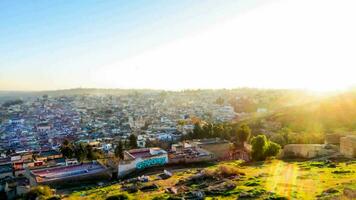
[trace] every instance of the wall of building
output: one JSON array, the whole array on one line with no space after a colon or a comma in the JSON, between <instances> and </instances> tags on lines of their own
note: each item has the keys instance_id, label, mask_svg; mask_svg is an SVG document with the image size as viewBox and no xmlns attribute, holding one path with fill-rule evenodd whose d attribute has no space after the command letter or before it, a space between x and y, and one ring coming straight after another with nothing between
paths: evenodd
<instances>
[{"instance_id":1,"label":"wall of building","mask_svg":"<svg viewBox=\"0 0 356 200\"><path fill-rule=\"evenodd\" d=\"M337 145L340 144L340 138L344 136L342 134L338 134L336 133L334 134L326 134L325 137L325 144L333 144Z\"/></svg>"},{"instance_id":2,"label":"wall of building","mask_svg":"<svg viewBox=\"0 0 356 200\"><path fill-rule=\"evenodd\" d=\"M125 175L135 170L136 168L136 160L132 160L128 161L120 161L119 165L118 166L118 176L120 177Z\"/></svg>"},{"instance_id":3,"label":"wall of building","mask_svg":"<svg viewBox=\"0 0 356 200\"><path fill-rule=\"evenodd\" d=\"M152 157L146 158L138 158L134 160L124 161L120 161L118 168L118 176L121 177L130 173L134 171L135 170L140 170L154 166L156 166L163 165L168 163L168 158L167 154L160 154L162 155L157 155Z\"/></svg>"},{"instance_id":4,"label":"wall of building","mask_svg":"<svg viewBox=\"0 0 356 200\"><path fill-rule=\"evenodd\" d=\"M199 147L212 153L216 159L225 159L229 158L229 154L231 146L231 143L227 142L225 143L220 143L206 144L202 144L198 145Z\"/></svg>"},{"instance_id":5,"label":"wall of building","mask_svg":"<svg viewBox=\"0 0 356 200\"><path fill-rule=\"evenodd\" d=\"M136 164L136 168L140 170L141 169L142 169L154 166L163 165L168 163L168 159L167 154L162 154L164 155L160 155L146 159L139 159Z\"/></svg>"},{"instance_id":6,"label":"wall of building","mask_svg":"<svg viewBox=\"0 0 356 200\"><path fill-rule=\"evenodd\" d=\"M283 151L283 157L293 158L313 158L318 156L323 149L324 147L324 145L320 144L287 144L289 145L285 145Z\"/></svg>"},{"instance_id":7,"label":"wall of building","mask_svg":"<svg viewBox=\"0 0 356 200\"><path fill-rule=\"evenodd\" d=\"M344 155L345 157L352 158L356 158L356 136L345 136L347 137L342 137L340 140L340 153Z\"/></svg>"}]
</instances>

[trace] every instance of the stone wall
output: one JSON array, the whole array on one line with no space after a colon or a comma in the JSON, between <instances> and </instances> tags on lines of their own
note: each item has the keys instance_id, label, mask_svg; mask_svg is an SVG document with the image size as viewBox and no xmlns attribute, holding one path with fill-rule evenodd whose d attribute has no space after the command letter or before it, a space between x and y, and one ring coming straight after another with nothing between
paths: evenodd
<instances>
[{"instance_id":1,"label":"stone wall","mask_svg":"<svg viewBox=\"0 0 356 200\"><path fill-rule=\"evenodd\" d=\"M340 140L340 153L344 155L345 157L352 158L356 158L356 136L352 136L350 135L351 136L342 137Z\"/></svg>"},{"instance_id":2,"label":"stone wall","mask_svg":"<svg viewBox=\"0 0 356 200\"><path fill-rule=\"evenodd\" d=\"M289 145L285 145L283 151L283 157L290 158L313 158L321 155L323 148L324 150L324 145L320 144L287 144Z\"/></svg>"},{"instance_id":3,"label":"stone wall","mask_svg":"<svg viewBox=\"0 0 356 200\"><path fill-rule=\"evenodd\" d=\"M325 144L336 144L336 145L340 144L340 138L344 136L343 134L333 133L335 134L326 134L325 137Z\"/></svg>"},{"instance_id":4,"label":"stone wall","mask_svg":"<svg viewBox=\"0 0 356 200\"><path fill-rule=\"evenodd\" d=\"M224 143L220 143L206 144L200 144L199 147L200 148L208 151L215 155L214 156L214 157L220 160L226 159L229 158L231 146L232 144L228 142Z\"/></svg>"}]
</instances>

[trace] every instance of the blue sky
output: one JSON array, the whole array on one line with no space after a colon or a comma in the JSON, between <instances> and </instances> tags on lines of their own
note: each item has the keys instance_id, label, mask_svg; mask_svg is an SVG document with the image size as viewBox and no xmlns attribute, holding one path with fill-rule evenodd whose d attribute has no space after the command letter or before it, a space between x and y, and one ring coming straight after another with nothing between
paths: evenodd
<instances>
[{"instance_id":1,"label":"blue sky","mask_svg":"<svg viewBox=\"0 0 356 200\"><path fill-rule=\"evenodd\" d=\"M275 60L268 59L263 63L256 63L251 67L244 59L248 57L265 58L267 53L257 49L265 49L267 41L279 39L278 34L284 31L282 23L290 23L286 28L297 29L285 32L292 37L300 37L301 29L309 27L308 21L321 22L321 27L313 32L324 32L329 28L324 24L334 19L327 16L325 20L316 19L314 15L326 16L330 8L334 8L335 1L326 0L325 6L319 1L238 0L213 1L209 0L189 0L169 1L165 0L95 1L70 1L66 0L40 1L2 0L0 4L0 90L39 90L86 87L162 88L166 89L240 87L244 86L257 87L297 87L306 88L313 83L313 78L317 75L318 69L314 70L307 84L297 84L298 80L288 83L286 79L273 75L275 70L280 70L285 63L278 63L275 68ZM263 70L261 64L271 68L271 78L279 81L263 80L259 86L253 74L256 70ZM343 15L330 24L339 26L338 20L343 20L354 16L346 16L351 10L346 8L355 5L350 1L343 1L344 5L335 8ZM236 80L221 73L215 83L210 81L218 70L246 74L247 77ZM194 75L206 71L205 78L190 82ZM312 39L317 36L312 33L310 38L307 34L303 40L307 39L317 48ZM337 87L344 87L352 84L348 79ZM306 54L304 59L310 59L307 64L318 62ZM333 32L328 36L337 38L343 33ZM275 41L276 46L284 47L285 41ZM344 25L336 28L354 33ZM268 56L273 58L280 49L271 49L273 55ZM291 49L302 48L297 44L291 44ZM295 15L302 12L309 14L303 17ZM348 47L355 41L348 34L346 39L352 40ZM287 55L294 60L294 51ZM246 54L240 59L233 59L238 55ZM327 52L321 56L336 53ZM241 54L230 55L233 51ZM325 77L319 81L324 81L330 77ZM248 49L253 46L257 51ZM335 73L331 68L330 76ZM280 13L279 17L272 13ZM166 77L182 77L174 79ZM315 88L319 87L324 84L320 83ZM298 66L292 66L294 71ZM284 75L289 75L287 69ZM265 30L270 36L266 37ZM288 21L281 21L284 17ZM308 69L308 64L304 71Z\"/></svg>"},{"instance_id":2,"label":"blue sky","mask_svg":"<svg viewBox=\"0 0 356 200\"><path fill-rule=\"evenodd\" d=\"M148 1L119 1L115 0L95 1L67 1L63 0L47 1L19 1L6 0L0 2L0 57L1 79L6 79L6 86L0 87L0 89L45 89L53 84L54 88L88 86L79 76L86 75L100 66L130 56L191 33L217 22L231 13L247 6L254 6L254 2L246 4L227 0L222 3L215 1L193 1L189 0L169 1L160 0ZM61 81L73 82L73 84L61 84Z\"/></svg>"}]
</instances>

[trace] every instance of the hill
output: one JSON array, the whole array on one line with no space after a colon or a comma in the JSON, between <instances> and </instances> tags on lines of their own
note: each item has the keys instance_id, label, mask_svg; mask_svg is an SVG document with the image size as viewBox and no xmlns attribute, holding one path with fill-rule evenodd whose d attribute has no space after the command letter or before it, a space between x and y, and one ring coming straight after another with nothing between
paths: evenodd
<instances>
[{"instance_id":1,"label":"hill","mask_svg":"<svg viewBox=\"0 0 356 200\"><path fill-rule=\"evenodd\" d=\"M247 119L241 121L238 123L248 123L252 129L254 134L263 133L268 135L272 135L277 132L281 133L282 132L290 134L298 134L302 136L314 136L318 137L318 140L322 140L325 133L352 133L356 131L356 91L350 91L348 92L329 97L323 98L319 100L304 104L292 106L283 107L271 113L260 116L253 116Z\"/></svg>"},{"instance_id":2,"label":"hill","mask_svg":"<svg viewBox=\"0 0 356 200\"><path fill-rule=\"evenodd\" d=\"M206 199L279 199L329 199L337 197L343 199L348 199L348 191L355 192L356 184L354 177L356 169L356 162L351 162L347 163L343 162L338 163L316 162L286 162L277 160L273 160L262 163L254 163L251 165L245 165L238 161L233 161L223 162L207 168L203 170L190 170L175 172L173 176L165 180L160 180L153 175L148 183L124 184L120 183L102 187L80 189L68 195L65 195L63 199L67 200L92 199L104 200L110 197L124 194L130 199L179 199L202 192ZM172 193L172 188L176 188L177 192Z\"/></svg>"}]
</instances>

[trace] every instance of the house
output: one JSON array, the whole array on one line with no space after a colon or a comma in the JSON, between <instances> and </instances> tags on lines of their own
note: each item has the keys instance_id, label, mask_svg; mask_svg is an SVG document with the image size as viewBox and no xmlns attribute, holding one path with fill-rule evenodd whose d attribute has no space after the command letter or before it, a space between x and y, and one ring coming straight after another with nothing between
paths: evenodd
<instances>
[{"instance_id":1,"label":"house","mask_svg":"<svg viewBox=\"0 0 356 200\"><path fill-rule=\"evenodd\" d=\"M36 126L36 130L39 132L43 132L51 130L51 126L49 122L40 122L42 123L38 123Z\"/></svg>"},{"instance_id":2,"label":"house","mask_svg":"<svg viewBox=\"0 0 356 200\"><path fill-rule=\"evenodd\" d=\"M146 138L141 135L138 135L137 140L137 146L140 148L145 148L146 144Z\"/></svg>"},{"instance_id":3,"label":"house","mask_svg":"<svg viewBox=\"0 0 356 200\"><path fill-rule=\"evenodd\" d=\"M9 177L13 177L13 171L12 164L10 163L6 163L8 164L4 164L0 165L0 179L2 178Z\"/></svg>"},{"instance_id":4,"label":"house","mask_svg":"<svg viewBox=\"0 0 356 200\"><path fill-rule=\"evenodd\" d=\"M238 160L243 160L247 162L249 162L251 159L251 145L247 144L248 143L245 143L238 145L233 148L232 149L230 153L231 159Z\"/></svg>"},{"instance_id":5,"label":"house","mask_svg":"<svg viewBox=\"0 0 356 200\"><path fill-rule=\"evenodd\" d=\"M145 148L141 149L134 149L127 151L124 152L124 159L119 162L118 169L118 176L121 177L126 175L136 170L140 170L154 166L164 165L168 163L168 156L167 152L159 148Z\"/></svg>"},{"instance_id":6,"label":"house","mask_svg":"<svg viewBox=\"0 0 356 200\"><path fill-rule=\"evenodd\" d=\"M61 153L55 150L49 150L45 151L40 151L36 156L36 160L39 161L45 161L52 160L57 158L61 158L64 156Z\"/></svg>"},{"instance_id":7,"label":"house","mask_svg":"<svg viewBox=\"0 0 356 200\"><path fill-rule=\"evenodd\" d=\"M25 194L30 191L30 189L29 180L25 177L18 177L10 179L9 179L5 181L4 190L5 193L6 191L6 195L8 199L14 199L17 195L17 197Z\"/></svg>"},{"instance_id":8,"label":"house","mask_svg":"<svg viewBox=\"0 0 356 200\"><path fill-rule=\"evenodd\" d=\"M206 150L197 147L193 147L190 145L186 143L182 143L178 144L173 144L171 150L168 155L170 164L183 163L190 163L199 162L210 161L214 159L214 155L210 152Z\"/></svg>"},{"instance_id":9,"label":"house","mask_svg":"<svg viewBox=\"0 0 356 200\"><path fill-rule=\"evenodd\" d=\"M227 141L228 140L224 140L217 138L212 138L210 139L204 139L188 141L186 142L188 143L193 147L201 148L202 149L206 150L214 155L215 159L222 160L229 159L230 157L230 152L232 145L232 143Z\"/></svg>"},{"instance_id":10,"label":"house","mask_svg":"<svg viewBox=\"0 0 356 200\"><path fill-rule=\"evenodd\" d=\"M16 125L20 124L24 124L24 122L25 120L21 118L13 118L9 120L9 124L13 124Z\"/></svg>"}]
</instances>

